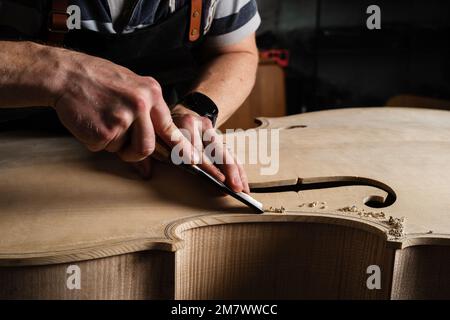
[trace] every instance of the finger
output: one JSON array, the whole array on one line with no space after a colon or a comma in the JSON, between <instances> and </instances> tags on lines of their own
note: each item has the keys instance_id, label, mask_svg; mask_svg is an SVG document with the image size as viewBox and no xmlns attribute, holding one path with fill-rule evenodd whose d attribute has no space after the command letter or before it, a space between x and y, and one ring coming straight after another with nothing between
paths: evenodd
<instances>
[{"instance_id":1,"label":"finger","mask_svg":"<svg viewBox=\"0 0 450 320\"><path fill-rule=\"evenodd\" d=\"M151 109L151 117L155 130L155 132L168 146L173 147L179 143L191 143L186 137L185 138L173 121L169 109L163 100Z\"/></svg>"},{"instance_id":2,"label":"finger","mask_svg":"<svg viewBox=\"0 0 450 320\"><path fill-rule=\"evenodd\" d=\"M154 124L156 134L171 148L178 146L183 152L183 158L186 162L184 163L194 164L198 164L200 168L201 168L220 181L225 181L225 177L220 171L204 154L199 152L186 137L185 137L174 123L168 107L162 99L159 104L152 108L151 112L153 124Z\"/></svg>"},{"instance_id":3,"label":"finger","mask_svg":"<svg viewBox=\"0 0 450 320\"><path fill-rule=\"evenodd\" d=\"M241 192L246 190L246 187L242 180L241 176L241 172L237 163L234 157L231 153L225 146L222 142L222 139L214 132L210 131L212 136L211 142L210 143L213 147L215 153L214 158L216 161L218 166L226 177L225 183L235 192Z\"/></svg>"},{"instance_id":4,"label":"finger","mask_svg":"<svg viewBox=\"0 0 450 320\"><path fill-rule=\"evenodd\" d=\"M153 158L149 157L140 162L134 163L132 164L135 169L136 169L143 179L150 179L152 174L152 159Z\"/></svg>"},{"instance_id":5,"label":"finger","mask_svg":"<svg viewBox=\"0 0 450 320\"><path fill-rule=\"evenodd\" d=\"M202 133L204 128L202 127L203 125L202 120L196 119L197 118L186 117L185 120L178 122L181 127L189 132L189 138L191 143L201 156L201 160L198 166L202 169L207 172L211 175L216 179L222 182L225 182L226 178L224 174L220 170L210 159L204 152ZM212 126L208 127L212 129Z\"/></svg>"},{"instance_id":6,"label":"finger","mask_svg":"<svg viewBox=\"0 0 450 320\"><path fill-rule=\"evenodd\" d=\"M131 131L131 141L130 145L119 151L118 154L124 161L131 162L138 162L143 160L150 156L154 152L155 148L155 134L152 122L148 114L141 114L135 121L132 126Z\"/></svg>"},{"instance_id":7,"label":"finger","mask_svg":"<svg viewBox=\"0 0 450 320\"><path fill-rule=\"evenodd\" d=\"M242 192L244 189L239 168L234 158L224 146L223 144L218 146L218 150L219 154L223 153L224 164L219 165L219 167L225 175L227 185L232 189L237 192Z\"/></svg>"},{"instance_id":8,"label":"finger","mask_svg":"<svg viewBox=\"0 0 450 320\"><path fill-rule=\"evenodd\" d=\"M194 164L199 163L201 158L199 154L195 149L191 143L189 139L186 138L174 123L171 116L168 107L163 100L159 105L155 105L151 110L151 117L155 129L155 133L171 148L178 146L183 152L183 158L186 162Z\"/></svg>"},{"instance_id":9,"label":"finger","mask_svg":"<svg viewBox=\"0 0 450 320\"><path fill-rule=\"evenodd\" d=\"M243 187L243 191L248 194L250 194L250 189L247 175L244 168L241 164L236 161L239 171L241 179L241 180Z\"/></svg>"},{"instance_id":10,"label":"finger","mask_svg":"<svg viewBox=\"0 0 450 320\"><path fill-rule=\"evenodd\" d=\"M189 141L189 145L186 145L186 149L189 150L195 150L193 151L197 153L195 157L200 157L200 160L193 162L192 163L192 164L196 164L202 169L208 173L216 179L224 183L225 183L226 179L225 175L224 175L218 167L212 162L210 158L206 156L204 152L201 151L203 150L199 150L193 146ZM182 145L185 142L181 142ZM188 141L187 138L186 141ZM201 135L200 138L201 140Z\"/></svg>"},{"instance_id":11,"label":"finger","mask_svg":"<svg viewBox=\"0 0 450 320\"><path fill-rule=\"evenodd\" d=\"M199 120L191 118L186 118L190 120L186 121L182 121L184 122L177 127L181 127L186 130L190 133L188 138L189 138L191 143L200 153L204 152L202 134L202 124Z\"/></svg>"},{"instance_id":12,"label":"finger","mask_svg":"<svg viewBox=\"0 0 450 320\"><path fill-rule=\"evenodd\" d=\"M123 149L127 143L129 143L130 136L128 133L131 125L133 124L134 120L133 114L129 112L121 109L115 111L108 115L107 122L111 124L111 126L115 129L117 133L115 137L105 148L105 150L112 153L116 153Z\"/></svg>"},{"instance_id":13,"label":"finger","mask_svg":"<svg viewBox=\"0 0 450 320\"><path fill-rule=\"evenodd\" d=\"M201 164L199 164L199 167L211 175L216 179L224 183L226 182L226 177L218 167L207 157L203 154Z\"/></svg>"},{"instance_id":14,"label":"finger","mask_svg":"<svg viewBox=\"0 0 450 320\"><path fill-rule=\"evenodd\" d=\"M81 120L81 115L75 127L66 126L76 139L86 146L88 150L94 152L98 152L104 150L107 146L114 138L115 134L107 127L103 123L100 118L94 118L94 120Z\"/></svg>"},{"instance_id":15,"label":"finger","mask_svg":"<svg viewBox=\"0 0 450 320\"><path fill-rule=\"evenodd\" d=\"M126 130L117 135L119 136L113 140L106 146L105 150L111 153L117 153L125 147L125 146L129 141L129 136Z\"/></svg>"}]
</instances>

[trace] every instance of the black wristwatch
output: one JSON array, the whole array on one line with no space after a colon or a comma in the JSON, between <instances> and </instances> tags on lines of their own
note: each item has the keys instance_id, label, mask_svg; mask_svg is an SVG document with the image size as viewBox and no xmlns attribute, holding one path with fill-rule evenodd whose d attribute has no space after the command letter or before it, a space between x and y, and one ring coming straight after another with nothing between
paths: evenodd
<instances>
[{"instance_id":1,"label":"black wristwatch","mask_svg":"<svg viewBox=\"0 0 450 320\"><path fill-rule=\"evenodd\" d=\"M217 105L207 96L201 93L197 92L192 92L185 96L179 103L180 104L202 116L206 117L211 120L213 126L215 126L218 116L219 111Z\"/></svg>"}]
</instances>

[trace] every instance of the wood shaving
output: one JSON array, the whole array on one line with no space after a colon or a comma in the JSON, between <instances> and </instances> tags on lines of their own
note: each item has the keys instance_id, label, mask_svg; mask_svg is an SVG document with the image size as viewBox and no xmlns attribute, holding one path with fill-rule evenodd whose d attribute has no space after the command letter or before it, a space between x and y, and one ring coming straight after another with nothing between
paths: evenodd
<instances>
[{"instance_id":1,"label":"wood shaving","mask_svg":"<svg viewBox=\"0 0 450 320\"><path fill-rule=\"evenodd\" d=\"M274 213L283 213L281 214L285 213L286 209L282 206L279 208L269 207L269 210L268 208L267 212Z\"/></svg>"},{"instance_id":2,"label":"wood shaving","mask_svg":"<svg viewBox=\"0 0 450 320\"><path fill-rule=\"evenodd\" d=\"M315 208L319 206L320 209L327 209L326 202L322 202L316 201L315 202L307 203L303 203L298 206L300 207L304 207L306 206L310 208Z\"/></svg>"},{"instance_id":3,"label":"wood shaving","mask_svg":"<svg viewBox=\"0 0 450 320\"><path fill-rule=\"evenodd\" d=\"M365 209L361 209L354 205L338 209L336 210L343 213L352 214L356 214L362 218L372 218L381 220L388 225L389 229L388 233L392 238L398 239L404 236L404 231L405 217L399 218L395 218L391 216L387 219L384 212L379 212L365 211ZM306 205L311 208L321 205L320 209L325 209L327 207L325 202L320 202L316 201L308 204L304 203L298 206L303 207ZM273 213L279 213L284 214L287 210L282 206L279 208L270 207L266 212ZM433 231L429 231L428 233L433 233Z\"/></svg>"},{"instance_id":4,"label":"wood shaving","mask_svg":"<svg viewBox=\"0 0 450 320\"><path fill-rule=\"evenodd\" d=\"M310 208L314 208L315 207L320 203L316 201L317 202L313 202L308 205Z\"/></svg>"},{"instance_id":5,"label":"wood shaving","mask_svg":"<svg viewBox=\"0 0 450 320\"><path fill-rule=\"evenodd\" d=\"M405 217L399 218L395 218L391 216L390 218L389 216L388 224L391 228L389 231L389 235L397 239L403 237L404 235L404 224L406 219Z\"/></svg>"},{"instance_id":6,"label":"wood shaving","mask_svg":"<svg viewBox=\"0 0 450 320\"><path fill-rule=\"evenodd\" d=\"M366 211L357 207L357 206L353 205L338 209L337 211L349 214L355 214L362 218L372 218L377 219L383 221L389 228L388 234L393 238L398 239L404 236L404 229L405 219L404 217L400 218L395 218L391 216L388 219L383 211L379 212Z\"/></svg>"},{"instance_id":7,"label":"wood shaving","mask_svg":"<svg viewBox=\"0 0 450 320\"><path fill-rule=\"evenodd\" d=\"M385 213L381 211L381 212L364 211L366 210L364 209L360 209L356 206L355 205L351 206L348 206L343 208L337 209L337 211L347 213L356 213L358 216L362 217L366 217L380 219L385 219Z\"/></svg>"}]
</instances>

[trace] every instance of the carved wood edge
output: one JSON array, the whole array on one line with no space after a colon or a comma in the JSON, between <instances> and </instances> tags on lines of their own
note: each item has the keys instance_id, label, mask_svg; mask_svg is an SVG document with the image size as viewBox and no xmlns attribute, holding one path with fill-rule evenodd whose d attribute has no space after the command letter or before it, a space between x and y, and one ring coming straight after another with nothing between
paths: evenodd
<instances>
[{"instance_id":1,"label":"carved wood edge","mask_svg":"<svg viewBox=\"0 0 450 320\"><path fill-rule=\"evenodd\" d=\"M404 249L408 247L420 245L450 245L450 234L404 234L398 237L399 225L391 221L364 217L337 212L323 212L319 213L304 211L286 211L282 209L260 215L231 214L221 215L205 215L187 218L170 223L165 229L166 238L145 238L144 234L141 238L127 239L103 242L86 247L61 248L57 251L49 251L22 253L0 254L0 266L28 266L47 265L76 262L110 257L124 254L155 250L170 252L175 252L184 248L184 240L183 233L193 229L221 225L264 223L318 223L355 228L378 235L384 239L388 247L394 249Z\"/></svg>"}]
</instances>

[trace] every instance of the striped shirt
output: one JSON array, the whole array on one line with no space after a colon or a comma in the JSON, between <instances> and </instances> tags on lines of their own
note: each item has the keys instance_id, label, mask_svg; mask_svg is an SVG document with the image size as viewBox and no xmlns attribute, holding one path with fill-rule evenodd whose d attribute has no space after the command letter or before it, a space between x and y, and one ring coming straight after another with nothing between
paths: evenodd
<instances>
[{"instance_id":1,"label":"striped shirt","mask_svg":"<svg viewBox=\"0 0 450 320\"><path fill-rule=\"evenodd\" d=\"M96 1L88 0L72 0L71 3L81 8L81 28L104 33L128 33L162 22L179 9L187 4L189 0L100 0ZM237 43L257 30L261 22L257 7L256 0L204 0L203 21L206 44L212 46L223 46ZM122 19L122 23L118 22Z\"/></svg>"}]
</instances>

